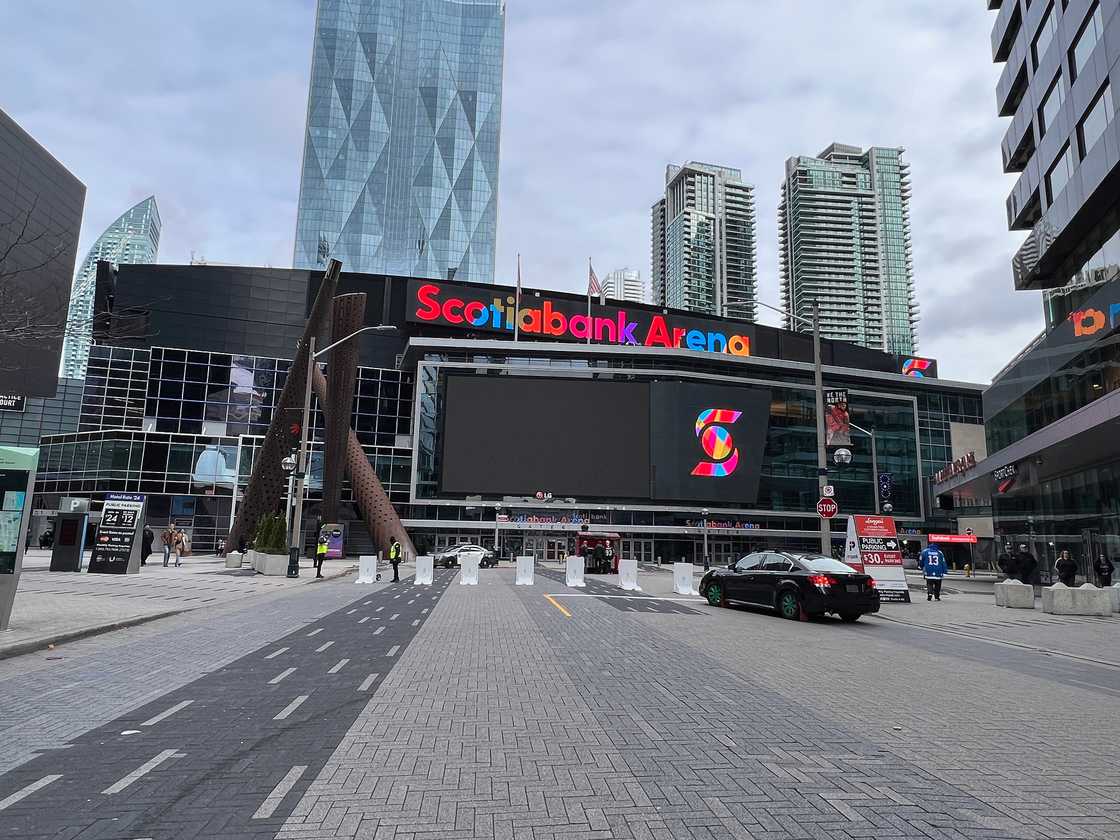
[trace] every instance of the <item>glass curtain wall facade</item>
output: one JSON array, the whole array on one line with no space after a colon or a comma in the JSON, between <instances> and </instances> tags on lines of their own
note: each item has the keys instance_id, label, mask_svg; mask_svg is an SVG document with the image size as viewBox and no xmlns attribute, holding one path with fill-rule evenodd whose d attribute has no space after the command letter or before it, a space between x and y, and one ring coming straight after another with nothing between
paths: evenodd
<instances>
[{"instance_id":1,"label":"glass curtain wall facade","mask_svg":"<svg viewBox=\"0 0 1120 840\"><path fill-rule=\"evenodd\" d=\"M162 225L155 197L149 196L121 215L96 241L79 267L72 286L61 366L61 375L70 378L84 378L93 337L93 309L96 286L97 263L104 260L114 264L147 264L156 262Z\"/></svg>"},{"instance_id":2,"label":"glass curtain wall facade","mask_svg":"<svg viewBox=\"0 0 1120 840\"><path fill-rule=\"evenodd\" d=\"M505 15L505 0L319 0L315 33L294 257L295 268L322 269L330 257L341 261L346 271L494 282Z\"/></svg>"},{"instance_id":3,"label":"glass curtain wall facade","mask_svg":"<svg viewBox=\"0 0 1120 840\"><path fill-rule=\"evenodd\" d=\"M753 321L757 319L756 285L757 249L754 187L743 182L740 170L700 163L689 163L683 166L669 165L666 172L666 195L653 205L651 213L651 272L654 304L712 315Z\"/></svg>"},{"instance_id":4,"label":"glass curtain wall facade","mask_svg":"<svg viewBox=\"0 0 1120 840\"><path fill-rule=\"evenodd\" d=\"M917 351L918 307L916 303L911 256L909 205L910 198L909 165L901 160L902 149L874 147L868 150L833 143L817 157L798 157L787 160L779 210L781 306L804 319L810 318L813 304L820 306L822 335L905 356ZM785 328L807 331L807 326L786 316Z\"/></svg>"}]
</instances>

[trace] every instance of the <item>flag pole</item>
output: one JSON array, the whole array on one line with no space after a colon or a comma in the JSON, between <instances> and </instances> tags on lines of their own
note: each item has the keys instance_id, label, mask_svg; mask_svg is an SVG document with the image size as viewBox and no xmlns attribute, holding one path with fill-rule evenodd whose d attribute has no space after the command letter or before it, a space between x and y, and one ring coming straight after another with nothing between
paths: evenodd
<instances>
[{"instance_id":1,"label":"flag pole","mask_svg":"<svg viewBox=\"0 0 1120 840\"><path fill-rule=\"evenodd\" d=\"M516 343L519 338L519 313L522 283L521 278L521 256L518 252L517 259L517 276L513 316L514 326L514 342Z\"/></svg>"},{"instance_id":2,"label":"flag pole","mask_svg":"<svg viewBox=\"0 0 1120 840\"><path fill-rule=\"evenodd\" d=\"M587 291L587 314L588 326L587 343L590 344L593 330L592 328L593 324L591 316L591 292L592 292L590 280L593 273L592 261L590 255L588 259L589 267L589 279Z\"/></svg>"}]
</instances>

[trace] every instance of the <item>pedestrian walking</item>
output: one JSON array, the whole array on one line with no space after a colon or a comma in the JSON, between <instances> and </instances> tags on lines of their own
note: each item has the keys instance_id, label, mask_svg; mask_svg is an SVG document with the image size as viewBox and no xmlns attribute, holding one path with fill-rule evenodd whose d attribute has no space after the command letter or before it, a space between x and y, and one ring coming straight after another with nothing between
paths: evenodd
<instances>
[{"instance_id":1,"label":"pedestrian walking","mask_svg":"<svg viewBox=\"0 0 1120 840\"><path fill-rule=\"evenodd\" d=\"M170 557L175 541L175 526L169 523L167 527L161 534L161 541L163 552L163 566L167 567L169 563Z\"/></svg>"},{"instance_id":2,"label":"pedestrian walking","mask_svg":"<svg viewBox=\"0 0 1120 840\"><path fill-rule=\"evenodd\" d=\"M142 533L141 565L145 567L147 558L152 553L154 540L154 534L147 524L145 524Z\"/></svg>"},{"instance_id":3,"label":"pedestrian walking","mask_svg":"<svg viewBox=\"0 0 1120 840\"><path fill-rule=\"evenodd\" d=\"M1068 550L1062 550L1055 564L1055 569L1060 583L1066 586L1073 587L1075 583L1078 566Z\"/></svg>"},{"instance_id":4,"label":"pedestrian walking","mask_svg":"<svg viewBox=\"0 0 1120 840\"><path fill-rule=\"evenodd\" d=\"M324 562L327 557L328 547L328 539L326 535L321 535L318 540L315 559L316 579L323 579L322 568Z\"/></svg>"},{"instance_id":5,"label":"pedestrian walking","mask_svg":"<svg viewBox=\"0 0 1120 840\"><path fill-rule=\"evenodd\" d=\"M1111 561L1104 552L1100 552L1094 562L1094 567L1101 587L1108 587L1112 586L1113 565Z\"/></svg>"},{"instance_id":6,"label":"pedestrian walking","mask_svg":"<svg viewBox=\"0 0 1120 840\"><path fill-rule=\"evenodd\" d=\"M389 554L389 561L393 570L393 577L392 582L399 582L399 567L401 560L401 553L402 551L400 542L394 538L390 545Z\"/></svg>"},{"instance_id":7,"label":"pedestrian walking","mask_svg":"<svg viewBox=\"0 0 1120 840\"><path fill-rule=\"evenodd\" d=\"M175 556L175 567L180 567L182 558L187 553L187 539L185 533L182 529L176 528L174 535L173 549Z\"/></svg>"},{"instance_id":8,"label":"pedestrian walking","mask_svg":"<svg viewBox=\"0 0 1120 840\"><path fill-rule=\"evenodd\" d=\"M935 600L940 601L941 597L942 583L947 571L947 564L945 556L936 543L930 543L928 547L921 552L919 560L927 588L927 601Z\"/></svg>"}]
</instances>

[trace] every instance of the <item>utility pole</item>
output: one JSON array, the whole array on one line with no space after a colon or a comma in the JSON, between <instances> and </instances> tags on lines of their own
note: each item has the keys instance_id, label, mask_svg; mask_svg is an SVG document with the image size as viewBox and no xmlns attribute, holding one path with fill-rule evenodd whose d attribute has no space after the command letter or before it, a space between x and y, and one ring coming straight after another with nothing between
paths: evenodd
<instances>
[{"instance_id":1,"label":"utility pole","mask_svg":"<svg viewBox=\"0 0 1120 840\"><path fill-rule=\"evenodd\" d=\"M815 378L818 472L819 498L824 498L824 489L828 482L827 471L827 455L825 441L824 399L819 314L819 306L815 301L812 308L812 320ZM827 557L832 557L830 520L820 516L821 553Z\"/></svg>"}]
</instances>

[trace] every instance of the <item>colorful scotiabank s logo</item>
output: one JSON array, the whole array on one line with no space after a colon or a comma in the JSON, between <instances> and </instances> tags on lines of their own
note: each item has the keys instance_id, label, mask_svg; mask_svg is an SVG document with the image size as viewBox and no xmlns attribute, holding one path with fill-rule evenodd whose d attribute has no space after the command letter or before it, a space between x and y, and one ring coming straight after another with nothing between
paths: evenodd
<instances>
[{"instance_id":1,"label":"colorful scotiabank s logo","mask_svg":"<svg viewBox=\"0 0 1120 840\"><path fill-rule=\"evenodd\" d=\"M734 424L740 417L742 412L729 409L705 409L698 414L695 425L695 433L710 461L700 461L692 471L691 475L718 478L730 476L738 466L739 454L734 445L732 434L721 423Z\"/></svg>"},{"instance_id":2,"label":"colorful scotiabank s logo","mask_svg":"<svg viewBox=\"0 0 1120 840\"><path fill-rule=\"evenodd\" d=\"M901 371L905 375L918 378L925 378L925 372L932 366L932 361L927 359L910 358L905 360Z\"/></svg>"}]
</instances>

